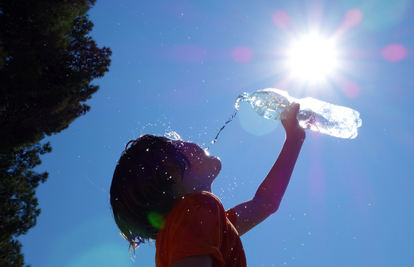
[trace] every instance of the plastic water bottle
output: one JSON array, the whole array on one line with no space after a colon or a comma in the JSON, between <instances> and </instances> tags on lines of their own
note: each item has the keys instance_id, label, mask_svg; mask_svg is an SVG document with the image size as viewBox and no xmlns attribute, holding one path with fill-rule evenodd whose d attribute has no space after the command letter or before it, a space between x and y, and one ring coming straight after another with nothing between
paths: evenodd
<instances>
[{"instance_id":1,"label":"plastic water bottle","mask_svg":"<svg viewBox=\"0 0 414 267\"><path fill-rule=\"evenodd\" d=\"M301 99L297 99L289 96L287 92L278 89L268 88L251 93L244 93L236 99L236 111L239 107L239 101L248 102L259 115L267 119L281 120L286 119L292 102L300 103L300 109L297 115L298 122L302 128L317 131L337 137L354 139L357 135L357 128L362 125L362 121L359 117L360 113L350 108L335 105L309 97Z\"/></svg>"}]
</instances>

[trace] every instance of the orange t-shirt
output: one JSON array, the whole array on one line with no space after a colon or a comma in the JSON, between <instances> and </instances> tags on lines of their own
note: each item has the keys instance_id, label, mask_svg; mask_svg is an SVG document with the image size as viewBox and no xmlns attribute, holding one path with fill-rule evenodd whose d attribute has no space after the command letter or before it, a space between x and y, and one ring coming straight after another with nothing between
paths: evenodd
<instances>
[{"instance_id":1,"label":"orange t-shirt","mask_svg":"<svg viewBox=\"0 0 414 267\"><path fill-rule=\"evenodd\" d=\"M169 267L173 262L186 257L198 255L211 254L214 258L213 267L246 267L246 260L243 247L237 231L234 226L236 221L236 213L231 209L226 213L220 200L214 194L204 191L200 192L193 192L183 197L175 203L173 208L165 217L163 229L160 230L156 239L156 252L155 261L157 267Z\"/></svg>"}]
</instances>

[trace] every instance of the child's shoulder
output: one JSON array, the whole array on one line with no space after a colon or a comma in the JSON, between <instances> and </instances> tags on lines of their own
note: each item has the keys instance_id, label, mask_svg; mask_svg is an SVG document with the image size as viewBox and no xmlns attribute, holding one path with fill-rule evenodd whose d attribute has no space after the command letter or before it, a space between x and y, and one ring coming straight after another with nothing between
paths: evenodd
<instances>
[{"instance_id":1,"label":"child's shoulder","mask_svg":"<svg viewBox=\"0 0 414 267\"><path fill-rule=\"evenodd\" d=\"M182 205L188 206L187 205L195 206L195 205L203 207L222 207L222 204L219 198L213 194L209 192L205 191L195 191L193 192L181 197L181 200L177 204L181 206Z\"/></svg>"},{"instance_id":2,"label":"child's shoulder","mask_svg":"<svg viewBox=\"0 0 414 267\"><path fill-rule=\"evenodd\" d=\"M191 198L193 198L199 201L205 201L219 203L221 206L221 202L220 200L217 196L210 192L206 191L195 191L187 195L188 196Z\"/></svg>"}]
</instances>

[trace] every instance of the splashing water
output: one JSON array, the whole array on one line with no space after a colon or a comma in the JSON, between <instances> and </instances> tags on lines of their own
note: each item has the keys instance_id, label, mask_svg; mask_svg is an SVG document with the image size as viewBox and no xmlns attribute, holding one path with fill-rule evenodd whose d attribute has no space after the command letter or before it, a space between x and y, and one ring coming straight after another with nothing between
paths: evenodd
<instances>
[{"instance_id":1,"label":"splashing water","mask_svg":"<svg viewBox=\"0 0 414 267\"><path fill-rule=\"evenodd\" d=\"M224 128L225 128L227 124L231 122L237 114L237 113L239 109L239 101L247 97L249 95L246 93L242 93L244 94L239 95L236 100L235 103L235 109L233 113L230 117L219 130L218 128L215 135L215 137L211 142L211 144L204 150L208 150L209 149L211 145L215 144L217 140L219 135Z\"/></svg>"},{"instance_id":2,"label":"splashing water","mask_svg":"<svg viewBox=\"0 0 414 267\"><path fill-rule=\"evenodd\" d=\"M163 135L166 137L173 140L178 140L182 141L182 139L180 135L177 132L173 131L169 131L171 132L167 132Z\"/></svg>"}]
</instances>

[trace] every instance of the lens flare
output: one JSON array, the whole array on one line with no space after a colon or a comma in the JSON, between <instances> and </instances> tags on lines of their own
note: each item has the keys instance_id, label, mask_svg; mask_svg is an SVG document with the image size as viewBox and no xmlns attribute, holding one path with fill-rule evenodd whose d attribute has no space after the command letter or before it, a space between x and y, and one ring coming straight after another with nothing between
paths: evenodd
<instances>
[{"instance_id":1,"label":"lens flare","mask_svg":"<svg viewBox=\"0 0 414 267\"><path fill-rule=\"evenodd\" d=\"M242 46L238 47L237 47L232 51L232 55L233 59L239 63L245 63L251 61L253 57L253 53L250 48Z\"/></svg>"},{"instance_id":2,"label":"lens flare","mask_svg":"<svg viewBox=\"0 0 414 267\"><path fill-rule=\"evenodd\" d=\"M343 92L345 96L346 96L349 98L355 98L359 96L360 94L360 87L356 82L350 81L345 81L341 86Z\"/></svg>"},{"instance_id":3,"label":"lens flare","mask_svg":"<svg viewBox=\"0 0 414 267\"><path fill-rule=\"evenodd\" d=\"M358 9L349 9L344 16L344 18L343 22L345 26L350 27L348 28L354 27L360 24L363 18L363 13Z\"/></svg>"},{"instance_id":4,"label":"lens flare","mask_svg":"<svg viewBox=\"0 0 414 267\"><path fill-rule=\"evenodd\" d=\"M390 62L398 62L404 60L408 54L408 50L403 46L399 44L391 44L387 46L382 50L382 57L386 60Z\"/></svg>"},{"instance_id":5,"label":"lens flare","mask_svg":"<svg viewBox=\"0 0 414 267\"><path fill-rule=\"evenodd\" d=\"M161 229L163 227L164 219L162 215L154 211L152 211L148 213L148 220L154 228Z\"/></svg>"},{"instance_id":6,"label":"lens flare","mask_svg":"<svg viewBox=\"0 0 414 267\"><path fill-rule=\"evenodd\" d=\"M272 20L275 26L281 29L287 28L289 26L290 22L289 16L285 11L279 10L275 12L272 17Z\"/></svg>"}]
</instances>

